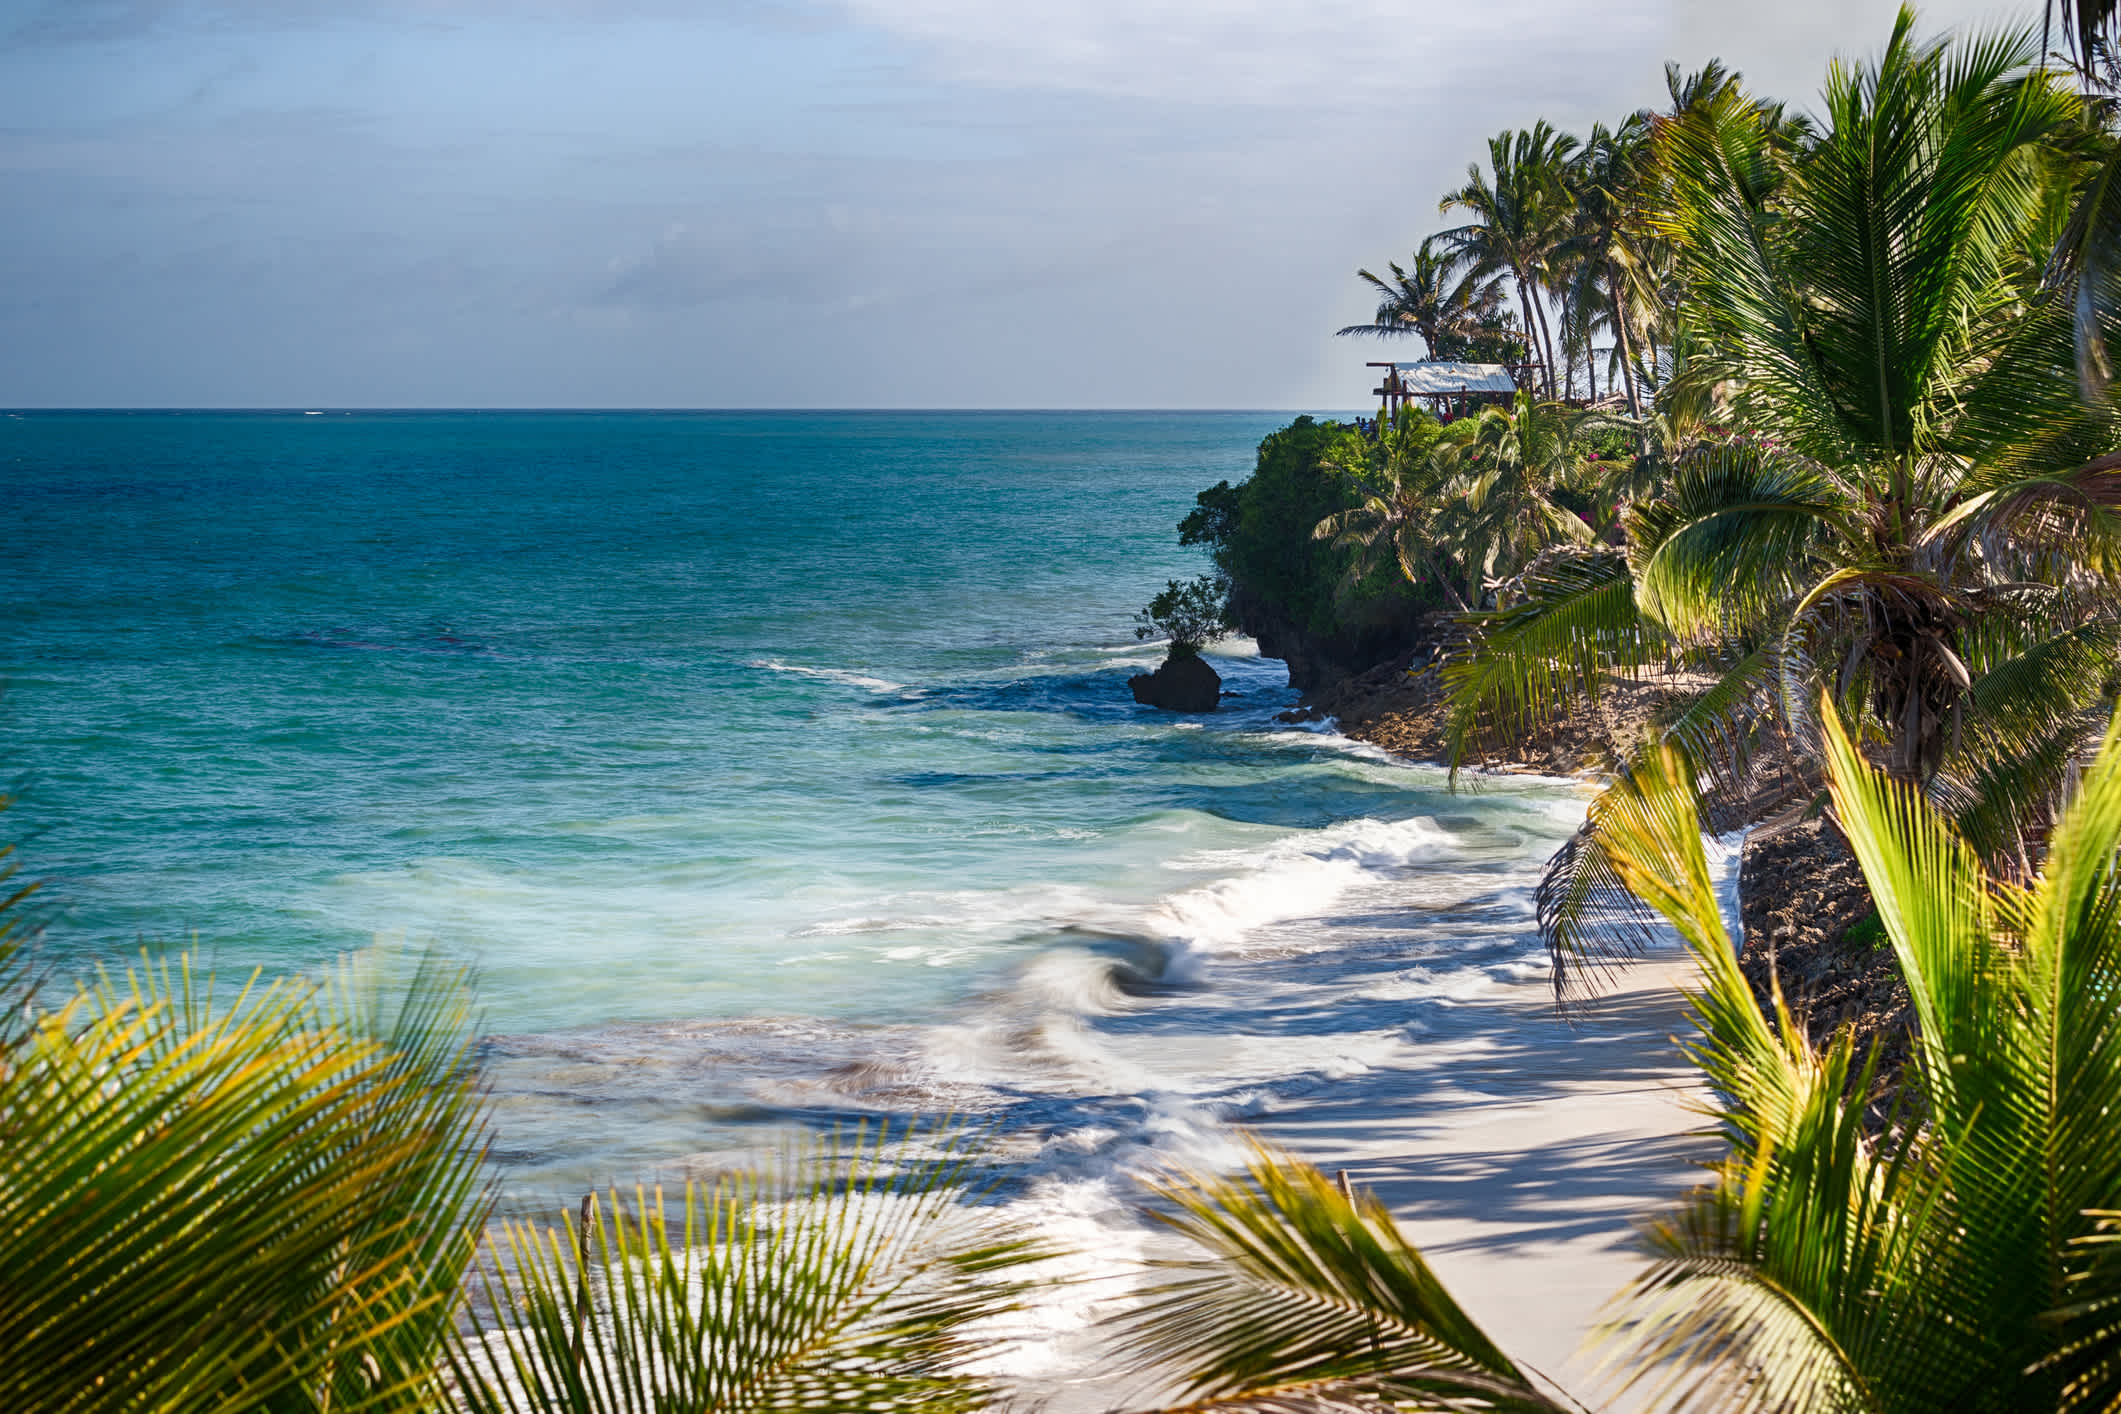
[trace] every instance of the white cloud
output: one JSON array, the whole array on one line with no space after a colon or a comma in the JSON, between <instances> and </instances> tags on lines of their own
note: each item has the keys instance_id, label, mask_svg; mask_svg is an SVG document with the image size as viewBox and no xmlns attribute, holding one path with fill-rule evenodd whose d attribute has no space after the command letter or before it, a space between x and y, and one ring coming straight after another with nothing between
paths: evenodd
<instances>
[{"instance_id":1,"label":"white cloud","mask_svg":"<svg viewBox=\"0 0 2121 1414\"><path fill-rule=\"evenodd\" d=\"M990 0L842 0L850 16L923 46L947 78L1001 87L1044 88L1131 98L1214 104L1344 106L1404 100L1411 92L1458 88L1506 77L1539 80L1557 59L1582 73L1655 45L1669 27L1665 0L1619 0L1595 5L1559 6L1539 0L1483 0L1479 3L1393 0L1047 0L1034 4L997 4Z\"/></svg>"}]
</instances>

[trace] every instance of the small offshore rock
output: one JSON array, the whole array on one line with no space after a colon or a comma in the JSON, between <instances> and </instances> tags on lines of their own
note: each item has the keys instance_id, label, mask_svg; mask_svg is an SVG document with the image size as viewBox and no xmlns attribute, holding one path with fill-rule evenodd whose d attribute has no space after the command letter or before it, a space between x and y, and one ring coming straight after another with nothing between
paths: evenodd
<instances>
[{"instance_id":1,"label":"small offshore rock","mask_svg":"<svg viewBox=\"0 0 2121 1414\"><path fill-rule=\"evenodd\" d=\"M1181 713L1202 713L1214 711L1221 697L1221 678L1198 654L1168 659L1153 673L1136 675L1129 679L1130 690L1138 703Z\"/></svg>"}]
</instances>

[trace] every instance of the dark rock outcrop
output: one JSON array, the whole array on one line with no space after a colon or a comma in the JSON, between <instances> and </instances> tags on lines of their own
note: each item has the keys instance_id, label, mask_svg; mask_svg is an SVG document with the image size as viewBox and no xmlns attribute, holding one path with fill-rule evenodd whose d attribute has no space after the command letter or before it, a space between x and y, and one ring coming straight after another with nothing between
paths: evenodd
<instances>
[{"instance_id":1,"label":"dark rock outcrop","mask_svg":"<svg viewBox=\"0 0 2121 1414\"><path fill-rule=\"evenodd\" d=\"M1348 610L1345 620L1328 633L1317 633L1298 623L1288 612L1239 586L1233 586L1229 602L1243 632L1257 641L1261 656L1282 660L1288 667L1290 686L1310 693L1377 666L1412 657L1435 641L1437 627L1411 603L1410 594L1392 594Z\"/></svg>"},{"instance_id":2,"label":"dark rock outcrop","mask_svg":"<svg viewBox=\"0 0 2121 1414\"><path fill-rule=\"evenodd\" d=\"M1199 655L1190 654L1182 657L1168 657L1154 673L1135 675L1129 679L1130 690L1138 703L1181 713L1204 713L1216 710L1221 694L1221 678Z\"/></svg>"},{"instance_id":3,"label":"dark rock outcrop","mask_svg":"<svg viewBox=\"0 0 2121 1414\"><path fill-rule=\"evenodd\" d=\"M1583 703L1567 717L1506 746L1476 741L1464 765L1561 775L1609 770L1614 761L1627 757L1680 693L1699 690L1707 681L1676 675L1607 683L1597 704ZM1449 715L1438 661L1409 657L1343 678L1309 695L1279 719L1291 723L1334 719L1342 733L1412 760L1441 761L1447 756Z\"/></svg>"}]
</instances>

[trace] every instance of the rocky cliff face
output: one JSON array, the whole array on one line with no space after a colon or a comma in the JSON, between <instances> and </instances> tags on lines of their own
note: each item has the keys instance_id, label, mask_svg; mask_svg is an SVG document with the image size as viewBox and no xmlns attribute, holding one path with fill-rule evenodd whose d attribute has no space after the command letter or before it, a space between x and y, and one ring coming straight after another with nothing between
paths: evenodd
<instances>
[{"instance_id":1,"label":"rocky cliff face","mask_svg":"<svg viewBox=\"0 0 2121 1414\"><path fill-rule=\"evenodd\" d=\"M1765 830L1748 841L1742 859L1741 892L1745 936L1740 962L1765 1012L1772 1016L1777 985L1814 1046L1824 1050L1840 1027L1852 1029L1858 1066L1876 1047L1878 1066L1869 1095L1865 1121L1877 1133L1891 1120L1895 1103L1907 1095L1901 1083L1913 1041L1914 1021L1909 990L1884 934L1857 861L1839 830L1822 818L1779 830Z\"/></svg>"},{"instance_id":2,"label":"rocky cliff face","mask_svg":"<svg viewBox=\"0 0 2121 1414\"><path fill-rule=\"evenodd\" d=\"M1394 599L1378 601L1356 620L1336 625L1332 633L1318 634L1295 622L1285 611L1234 585L1229 599L1243 632L1257 641L1262 656L1282 660L1288 668L1290 686L1311 694L1378 666L1410 658L1429 644L1434 631L1423 615Z\"/></svg>"}]
</instances>

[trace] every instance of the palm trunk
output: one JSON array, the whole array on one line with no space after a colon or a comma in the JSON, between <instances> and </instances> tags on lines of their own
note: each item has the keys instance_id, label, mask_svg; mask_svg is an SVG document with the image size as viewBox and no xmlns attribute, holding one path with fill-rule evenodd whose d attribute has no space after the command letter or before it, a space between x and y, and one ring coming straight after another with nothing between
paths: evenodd
<instances>
[{"instance_id":1,"label":"palm trunk","mask_svg":"<svg viewBox=\"0 0 2121 1414\"><path fill-rule=\"evenodd\" d=\"M1531 287L1535 292L1535 306L1538 310L1540 325L1546 349L1548 399L1556 398L1556 379L1559 369L1556 344L1553 337L1551 325L1542 301L1536 297L1537 285L1534 281Z\"/></svg>"},{"instance_id":2,"label":"palm trunk","mask_svg":"<svg viewBox=\"0 0 2121 1414\"><path fill-rule=\"evenodd\" d=\"M1538 328L1524 278L1516 274L1517 291L1524 318L1526 348L1528 361L1537 362L1540 357L1540 348Z\"/></svg>"},{"instance_id":3,"label":"palm trunk","mask_svg":"<svg viewBox=\"0 0 2121 1414\"><path fill-rule=\"evenodd\" d=\"M1424 546L1422 556L1424 564L1436 582L1449 597L1460 613L1470 612L1470 606L1451 583L1441 567L1437 562L1432 548Z\"/></svg>"},{"instance_id":4,"label":"palm trunk","mask_svg":"<svg viewBox=\"0 0 2121 1414\"><path fill-rule=\"evenodd\" d=\"M1545 396L1550 399L1554 396L1555 361L1552 340L1545 320L1544 313L1532 292L1533 286L1524 274L1516 273L1520 304L1524 308L1528 345L1532 352L1542 358L1544 368Z\"/></svg>"},{"instance_id":5,"label":"palm trunk","mask_svg":"<svg viewBox=\"0 0 2121 1414\"><path fill-rule=\"evenodd\" d=\"M1639 418L1641 414L1633 372L1633 354L1616 272L1610 259L1606 264L1609 294L1612 304L1621 365L1630 416Z\"/></svg>"},{"instance_id":6,"label":"palm trunk","mask_svg":"<svg viewBox=\"0 0 2121 1414\"><path fill-rule=\"evenodd\" d=\"M1542 307L1534 294L1535 282L1521 275L1519 279L1520 299L1525 306L1528 336L1536 341L1535 346L1544 364L1545 397L1552 399L1555 373L1554 349Z\"/></svg>"}]
</instances>

